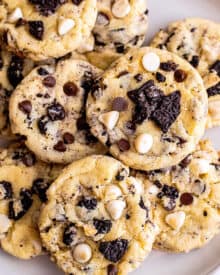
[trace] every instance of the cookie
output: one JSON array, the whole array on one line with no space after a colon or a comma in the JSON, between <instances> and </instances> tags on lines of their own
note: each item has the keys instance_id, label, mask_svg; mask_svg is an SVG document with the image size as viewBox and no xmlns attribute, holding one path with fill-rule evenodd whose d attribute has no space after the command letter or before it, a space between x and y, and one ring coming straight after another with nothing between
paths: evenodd
<instances>
[{"instance_id":1,"label":"cookie","mask_svg":"<svg viewBox=\"0 0 220 275\"><path fill-rule=\"evenodd\" d=\"M65 169L47 192L48 197L48 201L42 210L39 220L39 225L40 233L44 246L49 252L52 258L66 274L126 274L136 268L145 258L150 251L154 240L158 230L151 221L150 205L142 196L143 187L141 182L129 176L129 169L116 160L106 156L96 156L94 155L75 162Z\"/></svg>"},{"instance_id":2,"label":"cookie","mask_svg":"<svg viewBox=\"0 0 220 275\"><path fill-rule=\"evenodd\" d=\"M177 164L191 152L195 149L197 143L204 133L207 113L207 95L201 77L195 69L185 61L174 54L156 49L147 48L134 49L130 50L127 54L115 62L96 82L93 86L89 95L87 105L87 117L93 134L104 144L109 147L110 152L113 156L134 169L147 170L153 170Z\"/></svg>"},{"instance_id":3,"label":"cookie","mask_svg":"<svg viewBox=\"0 0 220 275\"><path fill-rule=\"evenodd\" d=\"M80 44L83 37L87 37L90 35L91 31L94 26L97 14L96 0L83 0L79 1L75 0L56 0L52 1L32 0L5 0L1 2L0 11L0 32L2 35L3 41L10 51L18 52L34 60L43 60L49 58L57 58L66 54L76 49Z\"/></svg>"},{"instance_id":4,"label":"cookie","mask_svg":"<svg viewBox=\"0 0 220 275\"><path fill-rule=\"evenodd\" d=\"M209 113L207 127L220 126L220 53L220 24L215 23L204 19L195 18L191 18L185 20L171 23L166 30L161 30L152 41L151 46L157 47L162 49L166 49L182 57L192 64L199 72L203 78L209 99Z\"/></svg>"},{"instance_id":5,"label":"cookie","mask_svg":"<svg viewBox=\"0 0 220 275\"><path fill-rule=\"evenodd\" d=\"M8 113L8 104L9 98L15 88L21 81L31 70L34 66L34 62L29 59L25 59L10 53L5 50L0 49L0 54L0 134L9 134L10 132Z\"/></svg>"},{"instance_id":6,"label":"cookie","mask_svg":"<svg viewBox=\"0 0 220 275\"><path fill-rule=\"evenodd\" d=\"M154 246L158 249L167 250L173 252L186 252L203 246L209 242L219 231L220 227L220 215L219 211L220 199L219 193L220 187L220 167L219 156L212 146L211 142L207 141L201 141L194 152L186 157L181 163L168 169L162 170L158 170L139 174L138 178L144 181L146 196L151 200L153 211L153 221L159 227L160 232L156 239Z\"/></svg>"},{"instance_id":7,"label":"cookie","mask_svg":"<svg viewBox=\"0 0 220 275\"><path fill-rule=\"evenodd\" d=\"M36 159L35 155L22 145L17 146L11 145L11 147L5 150L1 149L0 152L0 247L8 253L21 259L29 259L38 255L42 254L42 246L37 225L41 204L47 201L46 192L51 182L56 178L57 170L61 171L59 167L54 168L41 162Z\"/></svg>"},{"instance_id":8,"label":"cookie","mask_svg":"<svg viewBox=\"0 0 220 275\"><path fill-rule=\"evenodd\" d=\"M33 70L16 89L10 99L10 117L12 130L14 134L19 134L26 137L26 145L31 150L42 160L47 162L64 163L68 163L94 153L104 153L106 150L90 132L90 128L86 121L85 114L85 102L89 91L94 79L100 72L100 71L85 61L72 59L65 59L60 61L54 66L42 66Z\"/></svg>"},{"instance_id":9,"label":"cookie","mask_svg":"<svg viewBox=\"0 0 220 275\"><path fill-rule=\"evenodd\" d=\"M89 61L96 66L100 68L105 69L120 56L124 54L129 48L136 47L140 47L144 42L148 26L148 17L147 0L113 0L115 1L107 0L98 0L97 2L98 14L93 32L95 42L94 51L87 54Z\"/></svg>"}]
</instances>

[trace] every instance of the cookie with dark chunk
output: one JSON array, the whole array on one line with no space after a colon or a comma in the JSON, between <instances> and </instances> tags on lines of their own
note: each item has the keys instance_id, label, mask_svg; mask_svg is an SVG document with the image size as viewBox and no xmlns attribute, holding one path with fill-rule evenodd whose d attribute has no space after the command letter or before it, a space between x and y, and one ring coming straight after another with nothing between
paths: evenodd
<instances>
[{"instance_id":1,"label":"cookie with dark chunk","mask_svg":"<svg viewBox=\"0 0 220 275\"><path fill-rule=\"evenodd\" d=\"M79 48L80 44L90 36L96 20L97 14L97 5L96 0L85 0L81 1L63 0L3 0L1 3L1 20L0 35L5 47L10 51L16 53L20 53L33 60L37 61L46 60L50 58L59 58Z\"/></svg>"},{"instance_id":2,"label":"cookie with dark chunk","mask_svg":"<svg viewBox=\"0 0 220 275\"><path fill-rule=\"evenodd\" d=\"M33 153L28 150L22 143L15 143L7 149L1 149L0 152L0 237L0 244L3 250L16 257L22 259L29 259L42 254L43 250L39 234L37 223L42 202L47 202L46 191L50 184L61 170L62 167L50 165L47 165L37 160L33 161Z\"/></svg>"},{"instance_id":3,"label":"cookie with dark chunk","mask_svg":"<svg viewBox=\"0 0 220 275\"><path fill-rule=\"evenodd\" d=\"M92 134L101 142L106 145L113 156L132 168L145 171L165 168L168 166L176 165L190 154L204 133L207 114L208 97L202 80L197 71L188 62L174 54L154 48L147 48L133 49L119 59L107 70L102 75L93 86L92 91L88 98L87 105L87 120L91 128ZM217 63L213 68L218 69Z\"/></svg>"},{"instance_id":4,"label":"cookie with dark chunk","mask_svg":"<svg viewBox=\"0 0 220 275\"><path fill-rule=\"evenodd\" d=\"M220 187L220 182L219 155L208 140L200 141L195 151L182 162L165 170L155 171L146 174L138 172L134 174L138 179L144 182L145 194L150 200L153 206L153 221L159 228L160 232L156 238L154 245L156 249L164 250L177 253L186 252L203 247L219 233L219 228L220 214L218 208L220 201L219 193Z\"/></svg>"},{"instance_id":5,"label":"cookie with dark chunk","mask_svg":"<svg viewBox=\"0 0 220 275\"><path fill-rule=\"evenodd\" d=\"M188 61L192 66L198 70L203 79L209 100L209 112L207 124L209 128L220 125L220 51L219 47L220 31L220 24L218 24L208 20L196 18L190 18L185 20L171 23L166 29L162 30L156 35L151 43L151 46L167 50L174 53ZM175 81L179 82L183 82L187 75L178 69L174 76Z\"/></svg>"},{"instance_id":6,"label":"cookie with dark chunk","mask_svg":"<svg viewBox=\"0 0 220 275\"><path fill-rule=\"evenodd\" d=\"M110 157L104 156L91 156L74 162L68 166L47 191L47 196L48 200L42 209L39 221L39 227L42 240L44 246L53 258L59 267L67 274L80 274L82 270L89 270L90 273L95 275L102 274L114 275L119 274L126 275L137 267L145 258L151 250L152 244L157 233L157 229L152 222L151 207L147 198L144 194L142 182L131 176L128 168L118 161ZM146 216L146 209L148 213Z\"/></svg>"},{"instance_id":7,"label":"cookie with dark chunk","mask_svg":"<svg viewBox=\"0 0 220 275\"><path fill-rule=\"evenodd\" d=\"M148 6L146 1L139 0L133 1L123 1L117 0L113 1L109 0L97 0L98 13L95 26L93 30L93 43L90 48L84 46L84 51L88 51L87 56L90 62L96 66L104 69L108 68L111 63L128 51L131 47L140 47L144 42L148 27L148 15L146 12ZM90 40L83 43L87 45Z\"/></svg>"},{"instance_id":8,"label":"cookie with dark chunk","mask_svg":"<svg viewBox=\"0 0 220 275\"><path fill-rule=\"evenodd\" d=\"M12 53L10 53L5 50L0 49L0 135L10 135L11 133L10 129L8 104L11 95L13 91L16 87L31 70L34 66L34 62L26 58L23 58ZM28 111L24 106L23 111ZM27 103L26 106L27 108Z\"/></svg>"},{"instance_id":9,"label":"cookie with dark chunk","mask_svg":"<svg viewBox=\"0 0 220 275\"><path fill-rule=\"evenodd\" d=\"M77 59L68 58L65 60L60 60L56 65L46 66L42 66L34 69L13 92L10 102L10 117L12 130L14 134L19 134L26 137L25 143L34 154L45 162L68 163L88 155L95 154L105 153L106 149L90 132L90 127L86 120L86 113L85 106L88 95L92 89L96 78L102 72L85 61L81 61Z\"/></svg>"}]
</instances>

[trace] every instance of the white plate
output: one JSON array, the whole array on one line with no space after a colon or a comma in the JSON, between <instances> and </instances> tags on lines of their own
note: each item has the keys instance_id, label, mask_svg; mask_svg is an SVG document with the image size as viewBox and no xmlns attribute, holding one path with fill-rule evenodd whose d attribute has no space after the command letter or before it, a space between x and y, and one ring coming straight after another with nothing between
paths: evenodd
<instances>
[{"instance_id":1,"label":"white plate","mask_svg":"<svg viewBox=\"0 0 220 275\"><path fill-rule=\"evenodd\" d=\"M144 263L133 275L203 275L207 274L214 269L220 262L220 236L218 236L204 248L184 255L174 255L158 252L153 252ZM150 13L150 28L148 36L148 41L161 28L167 25L168 22L187 17L203 17L218 21L220 12L220 0L148 0ZM52 264L47 257L39 257L33 260L27 261L21 261L9 256L2 252L0 252L0 275L19 275L23 274L34 275L62 275L63 273L58 270L55 265ZM209 131L206 135L212 139L216 147L220 149L220 139L218 133L220 129L218 128ZM216 271L215 275L219 275L220 271Z\"/></svg>"}]
</instances>

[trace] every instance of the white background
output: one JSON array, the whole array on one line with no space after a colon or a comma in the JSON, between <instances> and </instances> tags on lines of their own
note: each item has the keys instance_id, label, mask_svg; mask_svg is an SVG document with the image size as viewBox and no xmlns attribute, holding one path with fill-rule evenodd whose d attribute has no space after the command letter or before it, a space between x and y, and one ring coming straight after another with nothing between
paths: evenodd
<instances>
[{"instance_id":1,"label":"white background","mask_svg":"<svg viewBox=\"0 0 220 275\"><path fill-rule=\"evenodd\" d=\"M204 248L184 255L174 255L158 252L153 252L139 269L131 275L203 275L207 274L220 263L220 236L218 236ZM220 0L148 0L150 13L150 27L148 35L148 41L152 38L155 33L161 28L165 26L171 21L187 17L202 17L215 20L220 22ZM7 255L3 252L0 252L0 275L25 275L62 275L63 273L58 270L55 265L51 263L47 257L39 257L33 260L27 261L21 261ZM210 137L214 143L217 149L220 149L220 128L207 131L209 132L205 135ZM216 271L215 275L220 275L220 271Z\"/></svg>"}]
</instances>

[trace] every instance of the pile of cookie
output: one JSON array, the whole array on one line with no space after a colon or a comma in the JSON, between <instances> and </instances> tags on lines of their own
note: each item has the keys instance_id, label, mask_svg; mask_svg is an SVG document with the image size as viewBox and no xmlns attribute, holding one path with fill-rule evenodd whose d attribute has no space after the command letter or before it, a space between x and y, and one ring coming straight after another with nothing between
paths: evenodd
<instances>
[{"instance_id":1,"label":"pile of cookie","mask_svg":"<svg viewBox=\"0 0 220 275\"><path fill-rule=\"evenodd\" d=\"M0 4L0 35L1 39L0 68L0 132L1 136L0 165L0 243L3 250L16 257L26 259L48 253L53 261L67 274L124 275L137 268L153 248L174 252L188 252L193 249L202 247L220 231L220 157L209 140L201 140L206 128L220 125L220 26L213 22L194 18L172 23L166 30L161 30L155 37L149 47L143 47L148 25L147 0L2 0Z\"/></svg>"}]
</instances>

